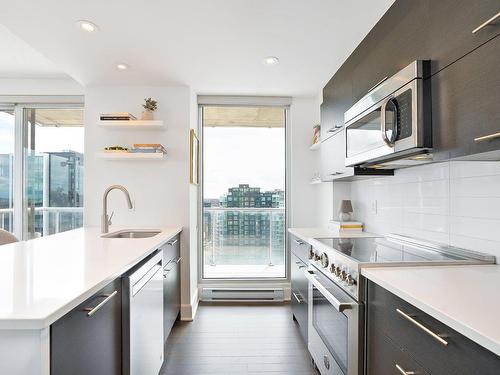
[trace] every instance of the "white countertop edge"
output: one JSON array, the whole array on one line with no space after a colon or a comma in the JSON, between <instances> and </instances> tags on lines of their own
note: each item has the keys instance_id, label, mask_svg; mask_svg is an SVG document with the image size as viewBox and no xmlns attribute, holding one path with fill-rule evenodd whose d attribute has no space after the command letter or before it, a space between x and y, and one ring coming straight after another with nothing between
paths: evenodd
<instances>
[{"instance_id":1,"label":"white countertop edge","mask_svg":"<svg viewBox=\"0 0 500 375\"><path fill-rule=\"evenodd\" d=\"M167 236L162 236L157 243L133 261L124 266L123 268L114 274L110 275L69 302L46 317L39 319L0 319L0 330L40 330L46 328L93 295L109 283L122 275L152 253L169 240L182 232L183 228L181 225L177 227L167 228L163 229L160 235L169 232Z\"/></svg>"},{"instance_id":2,"label":"white countertop edge","mask_svg":"<svg viewBox=\"0 0 500 375\"><path fill-rule=\"evenodd\" d=\"M479 332L448 315L437 310L427 304L398 288L391 283L387 282L375 274L371 273L371 268L363 268L361 272L363 276L409 303L413 305L461 334L480 345L492 352L500 356L500 343L485 336Z\"/></svg>"}]
</instances>

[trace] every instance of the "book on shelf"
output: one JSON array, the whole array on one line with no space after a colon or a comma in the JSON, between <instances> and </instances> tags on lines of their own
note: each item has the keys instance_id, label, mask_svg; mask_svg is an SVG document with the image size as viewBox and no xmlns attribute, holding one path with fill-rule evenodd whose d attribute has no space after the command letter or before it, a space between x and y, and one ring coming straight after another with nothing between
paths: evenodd
<instances>
[{"instance_id":1,"label":"book on shelf","mask_svg":"<svg viewBox=\"0 0 500 375\"><path fill-rule=\"evenodd\" d=\"M133 151L131 152L144 153L154 153L159 152L167 154L166 153L167 151L163 145L159 144L144 144L140 143L142 144L133 144Z\"/></svg>"},{"instance_id":2,"label":"book on shelf","mask_svg":"<svg viewBox=\"0 0 500 375\"><path fill-rule=\"evenodd\" d=\"M129 113L123 112L115 112L117 113L101 114L100 116L100 120L105 121L123 121L136 120L135 116Z\"/></svg>"},{"instance_id":3,"label":"book on shelf","mask_svg":"<svg viewBox=\"0 0 500 375\"><path fill-rule=\"evenodd\" d=\"M330 220L329 227L329 229L333 230L344 231L348 231L359 232L363 231L363 224L362 222L352 221L342 221Z\"/></svg>"}]
</instances>

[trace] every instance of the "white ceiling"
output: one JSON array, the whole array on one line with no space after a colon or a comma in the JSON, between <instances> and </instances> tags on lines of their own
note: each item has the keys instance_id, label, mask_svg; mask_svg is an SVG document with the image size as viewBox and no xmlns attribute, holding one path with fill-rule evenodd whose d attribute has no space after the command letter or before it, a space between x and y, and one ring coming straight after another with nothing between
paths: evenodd
<instances>
[{"instance_id":1,"label":"white ceiling","mask_svg":"<svg viewBox=\"0 0 500 375\"><path fill-rule=\"evenodd\" d=\"M56 64L59 69L85 85L116 84L183 84L191 86L198 94L316 95L347 57L395 0L150 0L146 1L128 0L35 0L11 1L1 0L0 22L38 51ZM13 48L20 67L28 71L49 70L48 62L33 59L21 48ZM75 21L87 18L99 26L99 32L91 34L84 33L75 27ZM0 75L14 73L15 66L2 57L0 61ZM266 67L262 60L269 55L280 57L280 64ZM114 66L119 62L124 62L131 66L128 71L118 71Z\"/></svg>"},{"instance_id":2,"label":"white ceiling","mask_svg":"<svg viewBox=\"0 0 500 375\"><path fill-rule=\"evenodd\" d=\"M1 50L0 57L0 78L56 78L67 77L60 68L50 61L24 41L12 33L7 28L0 24L0 46Z\"/></svg>"}]
</instances>

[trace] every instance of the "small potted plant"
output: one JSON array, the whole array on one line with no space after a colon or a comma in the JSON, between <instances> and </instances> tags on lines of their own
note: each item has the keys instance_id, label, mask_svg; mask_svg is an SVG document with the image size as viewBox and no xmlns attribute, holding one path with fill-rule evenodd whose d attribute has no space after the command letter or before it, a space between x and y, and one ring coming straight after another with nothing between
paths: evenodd
<instances>
[{"instance_id":1,"label":"small potted plant","mask_svg":"<svg viewBox=\"0 0 500 375\"><path fill-rule=\"evenodd\" d=\"M142 113L142 120L153 120L154 118L154 112L157 108L157 101L152 99L151 97L145 99L145 103L142 105L144 109Z\"/></svg>"}]
</instances>

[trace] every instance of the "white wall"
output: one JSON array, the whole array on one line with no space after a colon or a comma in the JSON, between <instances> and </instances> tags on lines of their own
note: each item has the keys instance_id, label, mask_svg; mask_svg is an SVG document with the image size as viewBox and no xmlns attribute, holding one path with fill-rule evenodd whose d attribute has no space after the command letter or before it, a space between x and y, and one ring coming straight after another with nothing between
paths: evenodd
<instances>
[{"instance_id":1,"label":"white wall","mask_svg":"<svg viewBox=\"0 0 500 375\"><path fill-rule=\"evenodd\" d=\"M289 166L290 164L289 187L290 211L290 227L326 227L332 216L332 183L326 183L311 185L310 181L314 174L319 171L319 151L313 151L309 150L312 140L312 127L320 122L320 101L318 97L309 98L293 98L290 110L289 135L290 139Z\"/></svg>"},{"instance_id":2,"label":"white wall","mask_svg":"<svg viewBox=\"0 0 500 375\"><path fill-rule=\"evenodd\" d=\"M356 181L351 183L350 191L356 218L364 221L366 231L382 234L392 232L435 241L460 247L493 254L500 258L500 162L453 161L404 169L396 171L395 176ZM376 212L373 206L376 200Z\"/></svg>"},{"instance_id":3,"label":"white wall","mask_svg":"<svg viewBox=\"0 0 500 375\"><path fill-rule=\"evenodd\" d=\"M156 87L136 86L109 86L105 87L87 87L85 91L85 225L100 225L103 192L110 184L122 184L129 190L134 204L134 210L128 210L122 192L116 191L110 193L108 211L115 211L113 226L140 227L149 227L153 228L180 225L184 227L181 239L181 304L190 305L193 291L190 272L193 260L190 256L189 161L189 148L190 108L191 98L189 88L182 86ZM130 112L138 116L142 112L141 104L146 97L152 97L158 100L158 109L155 114L156 119L164 120L166 130L131 130L103 128L98 126L98 120L101 113L121 111ZM130 146L134 143L162 143L166 148L168 153L165 161L109 161L96 158L96 154L106 146L115 145L125 145ZM184 314L189 313L192 309L183 309ZM183 315L186 320L192 317Z\"/></svg>"}]
</instances>

